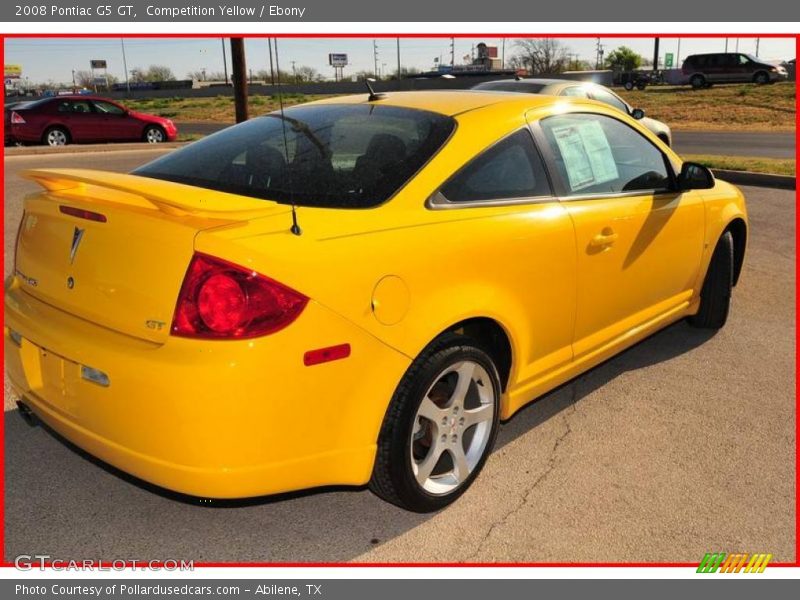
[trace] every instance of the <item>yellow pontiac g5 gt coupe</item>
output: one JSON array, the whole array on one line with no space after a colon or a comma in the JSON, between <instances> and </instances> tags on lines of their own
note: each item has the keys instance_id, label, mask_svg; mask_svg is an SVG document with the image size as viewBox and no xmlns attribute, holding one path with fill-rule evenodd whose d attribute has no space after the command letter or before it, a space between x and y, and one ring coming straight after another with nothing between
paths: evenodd
<instances>
[{"instance_id":1,"label":"yellow pontiac g5 gt coupe","mask_svg":"<svg viewBox=\"0 0 800 600\"><path fill-rule=\"evenodd\" d=\"M743 194L698 165L685 162L633 119L606 105L586 100L485 92L411 92L341 98L290 108L232 127L125 174L86 170L34 170L26 173L45 190L26 199L17 242L14 275L5 283L5 364L25 415L34 415L89 453L144 480L188 494L214 498L246 497L332 484L368 485L382 498L415 511L437 510L458 498L476 477L493 445L498 426L528 402L667 325L687 316L696 327L720 328L726 321L732 288L741 272L748 226Z\"/></svg>"}]
</instances>

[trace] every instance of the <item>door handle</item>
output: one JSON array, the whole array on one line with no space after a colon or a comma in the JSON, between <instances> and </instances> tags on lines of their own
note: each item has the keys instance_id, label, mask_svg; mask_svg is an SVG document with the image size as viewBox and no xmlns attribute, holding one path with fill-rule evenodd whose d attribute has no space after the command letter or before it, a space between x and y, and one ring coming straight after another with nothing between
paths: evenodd
<instances>
[{"instance_id":1,"label":"door handle","mask_svg":"<svg viewBox=\"0 0 800 600\"><path fill-rule=\"evenodd\" d=\"M594 247L600 247L609 246L613 244L618 239L619 235L610 228L604 228L601 233L598 234L593 237L590 242L590 245Z\"/></svg>"}]
</instances>

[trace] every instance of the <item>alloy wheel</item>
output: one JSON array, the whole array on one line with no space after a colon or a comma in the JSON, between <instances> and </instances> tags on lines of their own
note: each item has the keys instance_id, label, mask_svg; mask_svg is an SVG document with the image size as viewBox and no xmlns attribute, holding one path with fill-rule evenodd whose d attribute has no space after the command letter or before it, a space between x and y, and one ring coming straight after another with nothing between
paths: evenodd
<instances>
[{"instance_id":1,"label":"alloy wheel","mask_svg":"<svg viewBox=\"0 0 800 600\"><path fill-rule=\"evenodd\" d=\"M60 129L54 129L48 132L46 139L49 146L62 146L67 144L67 137L64 131Z\"/></svg>"},{"instance_id":2,"label":"alloy wheel","mask_svg":"<svg viewBox=\"0 0 800 600\"><path fill-rule=\"evenodd\" d=\"M149 128L146 133L146 141L151 144L160 143L164 141L164 134L160 129L156 128Z\"/></svg>"},{"instance_id":3,"label":"alloy wheel","mask_svg":"<svg viewBox=\"0 0 800 600\"><path fill-rule=\"evenodd\" d=\"M465 360L448 367L437 376L425 395L416 413L410 446L412 470L419 486L432 495L447 495L461 486L469 477L480 461L486 451L491 435L497 399L492 380L484 368L475 361Z\"/></svg>"}]
</instances>

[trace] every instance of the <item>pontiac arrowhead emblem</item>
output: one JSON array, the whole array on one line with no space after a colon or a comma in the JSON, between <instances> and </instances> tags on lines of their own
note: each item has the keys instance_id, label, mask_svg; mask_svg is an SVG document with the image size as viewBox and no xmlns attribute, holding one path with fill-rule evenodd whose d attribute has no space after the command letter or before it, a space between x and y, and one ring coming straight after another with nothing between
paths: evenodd
<instances>
[{"instance_id":1,"label":"pontiac arrowhead emblem","mask_svg":"<svg viewBox=\"0 0 800 600\"><path fill-rule=\"evenodd\" d=\"M74 262L75 257L85 231L86 230L75 227L74 229L71 247L70 256L70 265Z\"/></svg>"}]
</instances>

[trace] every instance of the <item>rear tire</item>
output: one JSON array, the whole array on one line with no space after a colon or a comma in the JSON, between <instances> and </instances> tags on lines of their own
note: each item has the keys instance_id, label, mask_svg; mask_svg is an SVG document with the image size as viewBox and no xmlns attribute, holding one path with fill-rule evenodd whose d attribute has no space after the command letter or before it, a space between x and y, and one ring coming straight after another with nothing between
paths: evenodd
<instances>
[{"instance_id":1,"label":"rear tire","mask_svg":"<svg viewBox=\"0 0 800 600\"><path fill-rule=\"evenodd\" d=\"M379 434L377 454L370 484L371 490L385 500L408 510L424 513L439 510L452 503L466 491L481 470L493 446L499 425L500 382L497 370L491 358L474 340L462 335L444 334L428 346L411 364L394 393Z\"/></svg>"},{"instance_id":2,"label":"rear tire","mask_svg":"<svg viewBox=\"0 0 800 600\"><path fill-rule=\"evenodd\" d=\"M719 329L725 325L729 312L733 284L734 264L734 247L732 233L726 230L719 240L711 260L701 292L701 303L697 314L689 318L689 322L693 327L708 329Z\"/></svg>"},{"instance_id":3,"label":"rear tire","mask_svg":"<svg viewBox=\"0 0 800 600\"><path fill-rule=\"evenodd\" d=\"M690 83L693 89L700 89L706 86L706 80L704 76L699 74L694 74L690 79Z\"/></svg>"},{"instance_id":4,"label":"rear tire","mask_svg":"<svg viewBox=\"0 0 800 600\"><path fill-rule=\"evenodd\" d=\"M54 147L59 146L63 146L69 144L71 140L69 132L64 127L58 126L54 126L49 128L44 132L42 140L43 144Z\"/></svg>"},{"instance_id":5,"label":"rear tire","mask_svg":"<svg viewBox=\"0 0 800 600\"><path fill-rule=\"evenodd\" d=\"M630 91L634 88L634 84L632 82L628 81L626 83L625 81L624 88L625 90Z\"/></svg>"}]
</instances>

